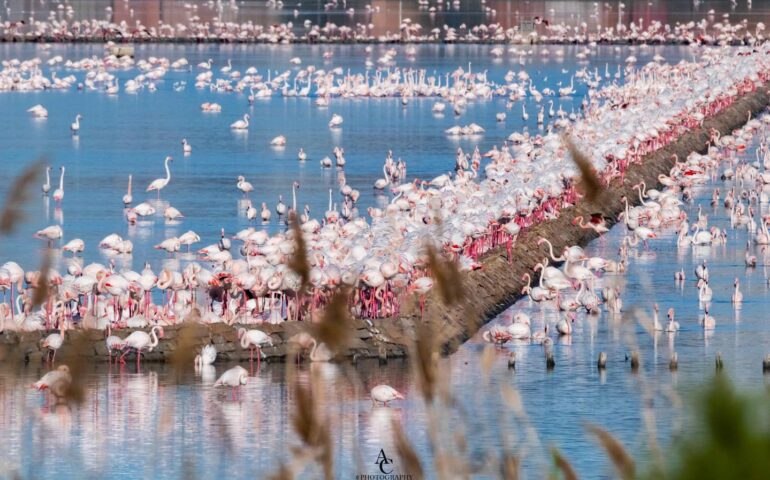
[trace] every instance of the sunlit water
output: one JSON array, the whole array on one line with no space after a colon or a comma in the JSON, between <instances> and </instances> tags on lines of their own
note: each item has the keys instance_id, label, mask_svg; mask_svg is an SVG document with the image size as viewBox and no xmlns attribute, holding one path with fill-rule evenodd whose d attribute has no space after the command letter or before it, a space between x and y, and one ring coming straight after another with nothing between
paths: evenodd
<instances>
[{"instance_id":1,"label":"sunlit water","mask_svg":"<svg viewBox=\"0 0 770 480\"><path fill-rule=\"evenodd\" d=\"M149 257L157 263L163 258L150 247L165 237L192 229L212 241L221 226L231 233L246 226L234 178L243 173L258 187L251 199L274 205L279 193L289 200L292 180L301 182L299 203L309 203L315 215L323 211L327 189L336 187L337 170L322 171L317 162L337 144L346 148L348 182L363 192L359 210L378 202L369 187L378 176L387 148L408 161L410 177L432 176L452 168L455 147L487 149L523 126L518 102L503 125L496 124L494 114L505 109L502 99L473 103L461 118L432 116L430 99L414 100L404 109L398 99L333 101L327 110L311 106L311 100L275 98L248 107L245 96L194 90L190 73L170 73L157 92L113 97L91 92L53 92L0 95L0 137L5 179L43 152L51 164L68 166L63 212L37 197L28 210L29 220L17 234L0 242L0 259L16 259L29 269L37 265L37 251L29 246L31 232L63 218L65 240L77 236L87 240L86 261L103 260L95 247L99 239L113 230L135 241L134 266ZM763 269L745 270L743 260L746 231L730 231L728 247L676 248L673 233L632 252L628 274L622 276L624 304L649 310L656 300L662 312L673 305L683 329L673 337L663 333L652 338L633 322L624 327L604 313L597 318L580 317L571 340L555 342L556 370L547 373L540 345L513 345L498 352L488 382L482 381L481 342L471 341L445 361L459 406L442 412L443 438L448 442L457 431L466 434L471 468L482 468L484 455L498 455L505 447L523 455L523 470L532 478L541 478L549 462L547 445L558 445L583 477L609 475L608 461L584 428L584 420L603 425L643 458L648 443L641 418L645 398L651 399L656 431L663 444L686 418L691 394L713 374L715 352L721 352L728 375L745 388L763 384L760 363L770 336L764 309L768 295ZM293 399L284 380L285 365L273 364L254 372L238 403L212 388L213 379L229 366L221 365L203 378L191 376L180 386L163 366L145 365L139 375L128 365L124 371L99 366L87 374L87 402L73 410L50 407L47 397L27 387L46 370L36 364L0 373L0 423L4 432L0 476L79 478L189 478L193 472L200 477L255 478L273 471L290 456L288 445L300 445L289 425ZM394 457L390 418L399 418L429 471L433 471L425 409L404 361L392 361L385 365L365 361L354 368L362 384L350 384L341 365L312 365L324 379L334 432L335 466L340 478L376 472L374 462L381 448ZM192 64L212 57L219 66L231 57L240 70L249 65L286 70L293 55L308 59L329 48L337 52L331 65L363 69L364 47L199 47L140 47L139 56L186 56ZM172 180L161 196L187 215L180 225L168 226L160 218L131 230L124 224L121 200L127 175L133 172L140 202L144 185L161 174L164 155L173 154ZM422 46L413 65L447 72L470 61L499 81L508 69L519 70L517 57L494 63L483 46ZM717 319L716 331L706 336L697 323L699 312L692 268L704 258L709 259L714 297L711 312ZM576 65L568 50L563 61L535 54L526 67L540 88L566 81ZM534 442L500 397L502 384L517 388L539 442ZM382 382L405 392L408 399L389 409L371 407L367 390ZM483 139L453 141L442 133L450 125L475 121L488 129ZM619 227L589 247L590 254L614 258L623 232ZM658 52L673 62L694 55L690 48L633 49L642 64ZM557 318L551 307L531 306L524 300L512 308L530 311L534 330ZM601 47L590 65L620 64L633 50ZM249 110L255 119L248 135L238 136L227 125ZM746 301L738 312L729 301L733 277L740 277ZM642 368L634 375L623 358L631 349L629 338L641 350ZM54 47L51 51L77 58L99 52L99 47ZM40 54L34 46L1 46L4 58ZM28 118L25 109L42 102L51 112L46 122ZM74 142L67 128L77 111L85 115L80 138ZM347 121L336 135L325 126L332 112L342 114ZM224 113L204 116L198 108L203 101L221 102ZM290 139L283 153L269 148L268 141L280 132ZM608 370L601 375L594 366L600 350L609 353ZM672 273L682 265L689 275L683 289L675 285ZM728 223L721 207L710 213L711 223L724 228ZM667 370L673 343L681 361L677 374ZM193 155L183 158L179 142L184 136L193 144ZM508 351L517 351L517 371L506 370ZM300 145L311 155L304 165L295 160ZM187 79L188 89L174 93L172 82ZM702 189L697 202L708 208L709 189ZM534 129L534 102L529 100L530 129ZM560 100L568 111L572 101ZM307 470L309 479L320 473Z\"/></svg>"}]
</instances>

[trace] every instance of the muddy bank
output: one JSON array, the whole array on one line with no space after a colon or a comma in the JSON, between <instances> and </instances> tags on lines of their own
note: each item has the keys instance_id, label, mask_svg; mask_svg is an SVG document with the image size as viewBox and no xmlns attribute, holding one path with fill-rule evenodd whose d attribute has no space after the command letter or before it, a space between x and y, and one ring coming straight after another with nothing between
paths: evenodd
<instances>
[{"instance_id":1,"label":"muddy bank","mask_svg":"<svg viewBox=\"0 0 770 480\"><path fill-rule=\"evenodd\" d=\"M467 300L457 305L447 306L442 303L435 287L427 299L426 317L435 320L442 352L449 355L488 322L520 298L525 283L521 278L524 273L532 273L533 268L546 254L545 246L538 246L537 241L541 236L550 239L557 252L570 245L584 245L598 236L595 232L573 226L571 221L577 216L598 213L614 220L623 208L622 197L627 196L632 203L638 203L638 196L631 186L643 180L650 187L659 186L658 175L668 173L674 164L673 154L683 158L693 151L704 151L711 128L726 134L746 122L750 110L755 116L770 103L769 84L742 98L715 117L706 121L703 126L646 158L643 164L630 166L623 184L618 179L607 189L602 204L594 204L584 201L573 207L562 210L560 217L523 231L513 249L513 263L508 262L504 248L490 252L481 259L484 268L461 275ZM355 337L346 356L353 359L372 357L389 358L406 356L415 334L415 327L421 321L416 298L403 300L402 314L395 318L372 320L356 320ZM249 361L249 351L241 348L237 335L237 325L189 323L192 334L187 336L186 348L200 349L202 345L211 343L216 346L221 361ZM22 333L6 331L0 334L0 361L9 359L40 362L45 354L39 343L46 334L39 332ZM105 361L109 358L102 330L70 332L58 356L68 355L67 349L77 344L77 354L95 361ZM278 325L265 324L256 327L271 335L274 346L263 349L267 361L281 361L286 357L288 350L287 340L306 326L301 322L285 322ZM144 361L166 361L177 347L181 325L164 327L164 337L153 351L144 355ZM124 338L134 330L115 330L111 333ZM80 335L83 341L73 342L74 335Z\"/></svg>"}]
</instances>

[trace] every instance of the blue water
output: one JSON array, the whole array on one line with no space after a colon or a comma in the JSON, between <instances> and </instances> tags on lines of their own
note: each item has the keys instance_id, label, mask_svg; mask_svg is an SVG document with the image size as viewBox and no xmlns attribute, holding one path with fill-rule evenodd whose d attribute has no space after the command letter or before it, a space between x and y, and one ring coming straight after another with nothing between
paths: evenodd
<instances>
[{"instance_id":1,"label":"blue water","mask_svg":"<svg viewBox=\"0 0 770 480\"><path fill-rule=\"evenodd\" d=\"M106 233L117 232L134 241L135 255L120 260L137 269L146 257L158 265L165 257L150 248L162 239L193 228L210 244L223 226L229 234L247 226L235 180L242 173L257 187L250 198L274 206L279 193L288 201L293 180L300 181L299 203L309 203L315 215L325 210L326 189L337 187L338 170L322 171L317 162L336 145L345 147L347 183L361 190L360 211L379 202L369 187L378 176L387 148L408 162L410 176L427 177L452 169L457 142L442 134L455 120L452 114L437 119L430 111L433 99L414 99L404 109L398 99L336 100L325 110L312 105L310 100L275 98L248 106L245 96L194 90L190 73L170 73L155 93L111 96L93 92L0 93L0 145L5 179L42 153L53 166L66 165L65 198L61 213L37 195L28 207L28 221L0 244L0 260L17 260L33 269L39 260L30 240L31 232L63 218L65 240L77 236L87 240L86 261L104 261L95 245ZM760 367L770 335L764 310L769 296L763 268L747 271L742 263L746 231L730 231L728 247L677 248L673 232L631 253L629 270L622 278L606 274L596 288L610 281L623 281L623 304L650 311L655 300L663 313L673 305L683 329L674 336L646 334L631 318L624 323L603 313L594 319L580 315L573 338L555 342L556 370L547 373L540 345L513 345L496 352L487 384L482 373L482 344L475 338L444 362L458 405L441 413L441 435L451 458L468 459L475 475L489 475L481 459L507 448L521 456L527 478L541 478L551 463L547 446L558 445L583 478L612 477L606 457L583 427L586 420L603 425L643 460L648 442L642 419L642 406L652 399L653 424L663 444L687 422L692 394L712 375L716 351L722 352L726 373L745 389L764 384ZM284 380L285 366L277 363L252 374L239 402L231 402L204 377L177 386L164 366L144 365L140 374L97 366L87 372L87 397L80 409L50 408L44 396L25 387L46 371L36 364L0 373L0 422L5 437L0 454L0 478L17 471L25 478L138 478L191 478L191 471L200 477L262 478L290 458L288 445L300 445L290 427L293 396ZM351 383L342 365L307 366L322 378L332 424L337 478L376 473L374 462L381 449L395 457L389 426L392 416L400 420L429 472L433 472L427 414L406 362L392 361L384 366L365 361L353 368L361 383ZM192 65L211 57L219 67L230 57L241 71L248 65L286 70L293 55L308 59L329 48L337 51L331 65L363 69L364 47L163 47L139 47L138 56L187 57ZM139 189L163 174L162 159L173 154L172 181L160 196L187 215L179 225L167 225L162 218L131 228L125 224L121 200L129 172L136 178L135 203L149 197ZM509 68L518 71L518 58L492 61L483 46L421 46L412 65L447 72L471 61L498 82ZM482 124L488 131L478 144L483 151L523 126L518 102L500 126L493 115L505 108L503 99L473 103L457 122ZM693 268L708 257L714 294L711 312L717 319L717 330L706 335L696 323L699 315ZM539 89L567 80L575 64L569 47L563 61L534 54L526 67ZM642 65L657 52L674 62L695 54L690 48L601 49L591 64L618 63L634 52ZM368 389L384 382L406 393L407 400L390 409L370 407ZM616 259L623 226L589 246L588 253ZM534 331L557 317L552 307L531 306L524 300L512 308L531 312ZM517 389L526 413L526 422L502 401L503 385ZM746 299L741 310L733 310L729 298L733 277L739 276ZM247 111L255 120L247 135L234 134L227 126ZM35 46L0 46L4 58L40 55ZM100 52L97 46L52 47L72 59ZM635 345L641 350L642 368L634 375L623 358ZM50 109L48 121L29 119L25 110L38 102ZM79 141L72 140L68 126L78 111L84 115ZM325 126L333 112L345 116L343 128L335 134ZM283 153L269 148L268 141L280 133L290 140ZM455 431L467 436L467 455L450 446ZM222 114L202 114L199 104L211 100L223 105ZM712 225L726 227L726 214L721 207L709 212ZM600 375L594 366L600 350L609 353L607 372ZM711 189L703 188L689 211L708 205ZM672 274L682 266L689 275L683 289L676 286ZM680 358L679 372L668 371L672 342ZM506 370L508 351L517 351L517 371ZM192 156L182 157L180 141L185 136L193 146ZM294 158L301 145L312 157L303 165ZM188 89L174 93L172 82L187 79ZM320 472L309 467L302 478L318 478ZM118 72L121 79L135 76L136 72ZM528 128L535 129L533 107ZM475 144L461 139L463 149ZM218 375L229 365L216 365Z\"/></svg>"}]
</instances>

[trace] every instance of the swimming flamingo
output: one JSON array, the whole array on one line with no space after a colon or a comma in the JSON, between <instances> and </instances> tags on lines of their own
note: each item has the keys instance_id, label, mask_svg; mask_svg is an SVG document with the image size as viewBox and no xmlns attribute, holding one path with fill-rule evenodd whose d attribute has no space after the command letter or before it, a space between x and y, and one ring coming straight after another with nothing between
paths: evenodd
<instances>
[{"instance_id":1,"label":"swimming flamingo","mask_svg":"<svg viewBox=\"0 0 770 480\"><path fill-rule=\"evenodd\" d=\"M156 179L150 183L146 190L147 192L155 190L157 193L157 199L159 200L160 189L161 190L166 187L169 182L171 178L171 175L169 167L169 162L174 160L171 156L167 156L164 161L164 165L166 172L166 178L160 178Z\"/></svg>"},{"instance_id":2,"label":"swimming flamingo","mask_svg":"<svg viewBox=\"0 0 770 480\"><path fill-rule=\"evenodd\" d=\"M189 155L192 151L192 147L191 146L186 139L187 138L183 138L182 141L183 148L183 152L185 155Z\"/></svg>"},{"instance_id":3,"label":"swimming flamingo","mask_svg":"<svg viewBox=\"0 0 770 480\"><path fill-rule=\"evenodd\" d=\"M382 384L384 385L378 385L372 388L370 393L373 405L377 405L377 402L381 403L385 406L389 406L388 403L397 399L405 399L404 395L400 393L392 387Z\"/></svg>"}]
</instances>

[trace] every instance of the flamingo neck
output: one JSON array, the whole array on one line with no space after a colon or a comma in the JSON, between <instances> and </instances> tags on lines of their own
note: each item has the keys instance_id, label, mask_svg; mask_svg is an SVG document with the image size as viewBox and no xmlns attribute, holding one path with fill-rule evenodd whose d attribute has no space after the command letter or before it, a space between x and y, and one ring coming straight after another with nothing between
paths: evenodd
<instances>
[{"instance_id":1,"label":"flamingo neck","mask_svg":"<svg viewBox=\"0 0 770 480\"><path fill-rule=\"evenodd\" d=\"M170 181L171 175L169 165L169 161L167 158L165 162L166 178L167 182Z\"/></svg>"},{"instance_id":2,"label":"flamingo neck","mask_svg":"<svg viewBox=\"0 0 770 480\"><path fill-rule=\"evenodd\" d=\"M59 185L59 189L63 190L63 180L65 171L63 168L61 171Z\"/></svg>"},{"instance_id":3,"label":"flamingo neck","mask_svg":"<svg viewBox=\"0 0 770 480\"><path fill-rule=\"evenodd\" d=\"M159 341L156 331L156 330L160 327L156 326L151 329L150 337L151 336L150 348L154 348L158 345Z\"/></svg>"}]
</instances>

